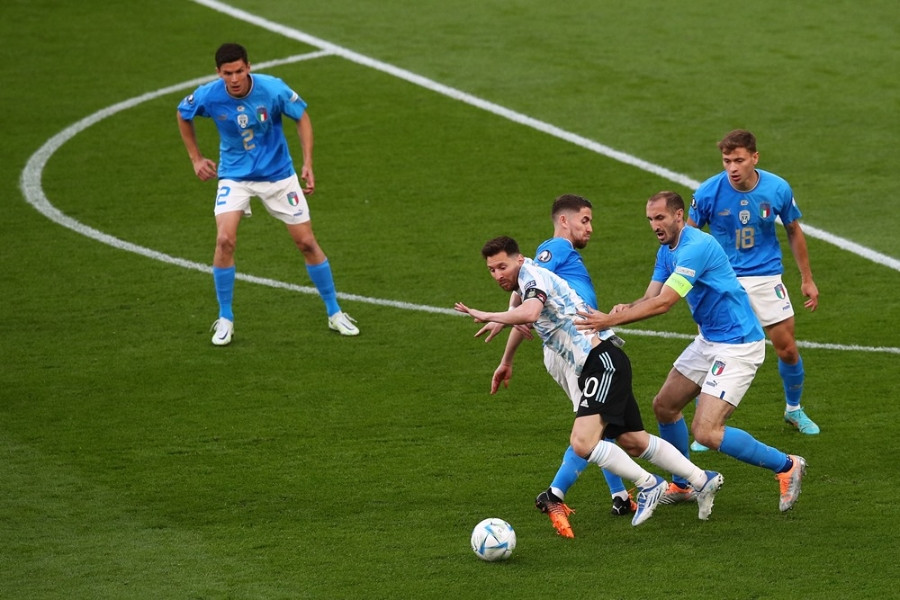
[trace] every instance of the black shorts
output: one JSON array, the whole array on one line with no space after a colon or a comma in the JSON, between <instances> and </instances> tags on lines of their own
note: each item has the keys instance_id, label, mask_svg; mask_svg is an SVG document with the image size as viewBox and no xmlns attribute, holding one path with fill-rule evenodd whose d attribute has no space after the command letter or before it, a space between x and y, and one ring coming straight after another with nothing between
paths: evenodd
<instances>
[{"instance_id":1,"label":"black shorts","mask_svg":"<svg viewBox=\"0 0 900 600\"><path fill-rule=\"evenodd\" d=\"M599 414L606 425L603 435L606 438L616 438L623 433L644 430L639 408L632 390L632 371L630 361L622 349L607 340L602 342L591 351L585 363L579 379L579 384L582 394L576 417Z\"/></svg>"}]
</instances>

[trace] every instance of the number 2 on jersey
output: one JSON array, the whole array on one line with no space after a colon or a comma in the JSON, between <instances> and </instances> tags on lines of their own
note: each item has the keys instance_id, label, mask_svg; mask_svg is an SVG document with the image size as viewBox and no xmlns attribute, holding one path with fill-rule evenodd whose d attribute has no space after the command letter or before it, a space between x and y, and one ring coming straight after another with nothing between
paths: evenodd
<instances>
[{"instance_id":1,"label":"number 2 on jersey","mask_svg":"<svg viewBox=\"0 0 900 600\"><path fill-rule=\"evenodd\" d=\"M252 129L243 129L241 132L241 136L243 139L243 146L245 150L250 151L255 148L255 144L251 143L254 137L254 133Z\"/></svg>"}]
</instances>

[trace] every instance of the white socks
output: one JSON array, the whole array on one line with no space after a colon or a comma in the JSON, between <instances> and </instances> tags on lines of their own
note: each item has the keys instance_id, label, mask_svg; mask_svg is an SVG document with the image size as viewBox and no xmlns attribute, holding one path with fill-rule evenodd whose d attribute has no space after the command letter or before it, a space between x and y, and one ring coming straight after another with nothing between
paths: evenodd
<instances>
[{"instance_id":1,"label":"white socks","mask_svg":"<svg viewBox=\"0 0 900 600\"><path fill-rule=\"evenodd\" d=\"M666 471L687 479L696 490L701 489L706 482L707 478L706 473L685 457L670 443L654 435L648 433L650 439L647 449L638 457L650 462Z\"/></svg>"},{"instance_id":2,"label":"white socks","mask_svg":"<svg viewBox=\"0 0 900 600\"><path fill-rule=\"evenodd\" d=\"M634 482L640 488L650 487L656 481L655 476L644 469L616 444L601 440L588 457L588 461L612 472L621 477Z\"/></svg>"}]
</instances>

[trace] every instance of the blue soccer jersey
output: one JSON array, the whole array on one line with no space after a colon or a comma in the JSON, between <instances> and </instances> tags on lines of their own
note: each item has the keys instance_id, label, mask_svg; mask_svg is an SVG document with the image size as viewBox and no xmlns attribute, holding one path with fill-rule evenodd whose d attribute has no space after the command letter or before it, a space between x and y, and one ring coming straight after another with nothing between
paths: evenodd
<instances>
[{"instance_id":1,"label":"blue soccer jersey","mask_svg":"<svg viewBox=\"0 0 900 600\"><path fill-rule=\"evenodd\" d=\"M687 301L694 321L699 325L701 334L707 341L722 343L746 343L762 340L764 336L761 326L751 307L747 293L739 282L722 247L711 235L692 227L684 227L677 245L674 250L665 245L660 246L652 278L653 281L666 282L673 274L687 285L673 286Z\"/></svg>"},{"instance_id":2,"label":"blue soccer jersey","mask_svg":"<svg viewBox=\"0 0 900 600\"><path fill-rule=\"evenodd\" d=\"M558 275L536 264L533 260L526 258L519 272L517 291L523 301L533 298L541 300L544 306L534 326L545 347L562 357L578 376L592 348L591 338L593 334L577 330L575 326L576 313L586 307L585 303L571 287Z\"/></svg>"},{"instance_id":3,"label":"blue soccer jersey","mask_svg":"<svg viewBox=\"0 0 900 600\"><path fill-rule=\"evenodd\" d=\"M218 166L218 178L242 181L278 181L295 173L292 161L282 127L282 114L299 121L307 106L297 93L281 80L272 76L253 74L250 91L244 98L235 98L228 94L224 81L219 79L201 86L179 104L178 109L182 118L189 121L198 116L212 118L220 134L220 154Z\"/></svg>"},{"instance_id":4,"label":"blue soccer jersey","mask_svg":"<svg viewBox=\"0 0 900 600\"><path fill-rule=\"evenodd\" d=\"M591 308L598 309L596 293L590 276L580 254L567 239L557 237L544 241L537 249L534 260L537 265L545 268L562 277Z\"/></svg>"},{"instance_id":5,"label":"blue soccer jersey","mask_svg":"<svg viewBox=\"0 0 900 600\"><path fill-rule=\"evenodd\" d=\"M729 260L738 276L758 276L779 275L783 273L782 252L776 233L776 217L780 217L782 223L789 224L802 216L794 200L792 191L788 183L780 177L767 171L756 169L760 179L752 190L743 192L734 189L724 171L704 182L694 193L689 215L699 228L709 224L710 232L725 250Z\"/></svg>"}]
</instances>

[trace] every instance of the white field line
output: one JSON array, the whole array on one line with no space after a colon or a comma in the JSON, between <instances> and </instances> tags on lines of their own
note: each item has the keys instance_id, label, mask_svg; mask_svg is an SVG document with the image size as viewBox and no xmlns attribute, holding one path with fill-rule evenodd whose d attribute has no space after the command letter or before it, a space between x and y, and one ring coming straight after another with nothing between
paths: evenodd
<instances>
[{"instance_id":1,"label":"white field line","mask_svg":"<svg viewBox=\"0 0 900 600\"><path fill-rule=\"evenodd\" d=\"M260 69L333 55L337 55L353 62L379 70L511 120L566 140L582 147L689 187L696 187L697 183L684 176L589 140L406 71L369 58L300 32L210 0L192 0L198 3L275 32L319 48L319 51L256 64L256 68ZM190 90L216 77L212 75L159 89L107 107L73 124L51 138L31 156L20 178L20 186L28 202L47 218L80 234L111 246L183 268L210 273L211 266L170 255L125 241L83 224L59 211L47 198L41 184L43 170L52 155L64 144L89 127L119 112L133 108L147 101L182 90ZM403 309L454 316L464 316L451 309L338 292L340 299ZM830 243L896 270L900 270L900 262L853 243L832 235L823 232ZM832 344L798 341L798 346L836 350L900 354L900 348ZM246 274L238 273L237 277L244 281L307 294L317 294L317 289ZM627 329L629 334L667 338L692 339L691 335L635 329ZM805 224L805 230L820 231Z\"/></svg>"}]
</instances>

